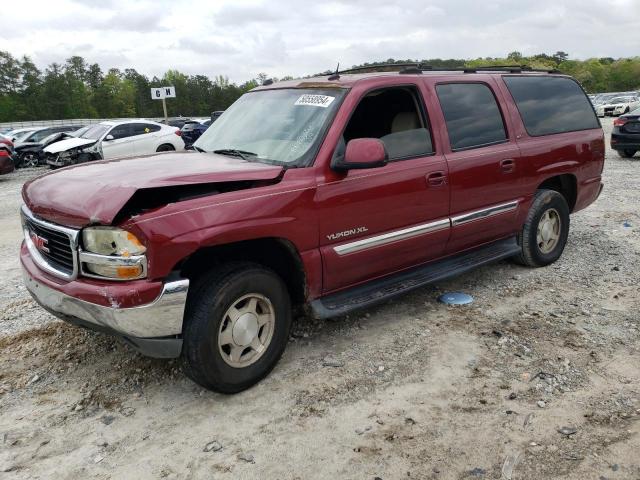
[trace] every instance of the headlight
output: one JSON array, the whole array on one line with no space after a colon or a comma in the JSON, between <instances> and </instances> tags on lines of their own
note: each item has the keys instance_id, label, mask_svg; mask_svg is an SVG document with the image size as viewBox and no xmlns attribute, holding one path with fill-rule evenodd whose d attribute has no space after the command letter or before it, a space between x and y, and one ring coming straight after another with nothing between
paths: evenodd
<instances>
[{"instance_id":1,"label":"headlight","mask_svg":"<svg viewBox=\"0 0 640 480\"><path fill-rule=\"evenodd\" d=\"M86 251L103 255L113 255L126 257L143 254L146 250L145 246L131 233L121 229L109 227L90 227L83 230L83 246Z\"/></svg>"},{"instance_id":2,"label":"headlight","mask_svg":"<svg viewBox=\"0 0 640 480\"><path fill-rule=\"evenodd\" d=\"M108 227L90 227L83 230L82 237L84 251L79 255L83 273L89 276L122 280L128 280L146 277L146 259L144 255L146 248L134 234L118 228Z\"/></svg>"}]
</instances>

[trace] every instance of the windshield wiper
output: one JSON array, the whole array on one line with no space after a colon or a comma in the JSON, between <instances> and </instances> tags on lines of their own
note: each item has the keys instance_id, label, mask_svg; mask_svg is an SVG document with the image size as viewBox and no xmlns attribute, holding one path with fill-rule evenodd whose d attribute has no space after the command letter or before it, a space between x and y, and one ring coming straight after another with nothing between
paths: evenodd
<instances>
[{"instance_id":1,"label":"windshield wiper","mask_svg":"<svg viewBox=\"0 0 640 480\"><path fill-rule=\"evenodd\" d=\"M212 153L225 155L239 157L245 160L249 160L246 156L253 156L257 157L258 155L256 153L235 149L216 149Z\"/></svg>"},{"instance_id":2,"label":"windshield wiper","mask_svg":"<svg viewBox=\"0 0 640 480\"><path fill-rule=\"evenodd\" d=\"M205 151L205 150L197 146L193 145L193 149L199 152L200 152L204 153Z\"/></svg>"}]
</instances>

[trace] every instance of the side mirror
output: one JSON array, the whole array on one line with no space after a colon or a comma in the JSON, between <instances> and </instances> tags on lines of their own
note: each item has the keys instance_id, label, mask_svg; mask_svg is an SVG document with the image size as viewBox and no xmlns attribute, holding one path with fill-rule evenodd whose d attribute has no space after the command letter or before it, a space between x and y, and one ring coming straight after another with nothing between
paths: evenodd
<instances>
[{"instance_id":1,"label":"side mirror","mask_svg":"<svg viewBox=\"0 0 640 480\"><path fill-rule=\"evenodd\" d=\"M106 135L106 136L104 140L108 141L113 140L114 140L114 136L110 134Z\"/></svg>"},{"instance_id":2,"label":"side mirror","mask_svg":"<svg viewBox=\"0 0 640 480\"><path fill-rule=\"evenodd\" d=\"M343 170L377 168L385 166L388 160L388 155L384 144L381 140L374 138L361 138L350 140L347 144L343 159L339 159L331 166L337 170Z\"/></svg>"}]
</instances>

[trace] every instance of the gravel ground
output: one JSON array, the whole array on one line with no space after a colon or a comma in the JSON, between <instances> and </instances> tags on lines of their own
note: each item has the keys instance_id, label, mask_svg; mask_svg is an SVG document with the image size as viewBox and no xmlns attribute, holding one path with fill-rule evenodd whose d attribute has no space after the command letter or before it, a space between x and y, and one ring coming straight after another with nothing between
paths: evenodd
<instances>
[{"instance_id":1,"label":"gravel ground","mask_svg":"<svg viewBox=\"0 0 640 480\"><path fill-rule=\"evenodd\" d=\"M269 377L251 390L231 397L204 391L182 376L175 362L146 359L110 338L64 325L39 309L22 288L17 253L21 233L17 213L21 183L41 172L31 170L0 178L0 472L5 479L167 478L392 479L640 479L640 317L640 159L625 160L608 150L605 171L605 190L596 204L573 216L568 246L559 262L543 269L530 269L503 262L417 292L359 314L323 322L299 318L282 361ZM447 307L434 301L439 292L458 289L474 295L476 301L468 307ZM612 119L605 119L605 131L609 133Z\"/></svg>"}]
</instances>

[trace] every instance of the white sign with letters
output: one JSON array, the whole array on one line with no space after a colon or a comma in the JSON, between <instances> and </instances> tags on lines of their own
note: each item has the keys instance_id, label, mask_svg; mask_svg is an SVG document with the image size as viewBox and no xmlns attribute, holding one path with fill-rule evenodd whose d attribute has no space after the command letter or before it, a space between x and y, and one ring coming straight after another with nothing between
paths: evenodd
<instances>
[{"instance_id":1,"label":"white sign with letters","mask_svg":"<svg viewBox=\"0 0 640 480\"><path fill-rule=\"evenodd\" d=\"M175 87L171 86L163 87L151 88L151 95L152 99L176 98Z\"/></svg>"}]
</instances>

